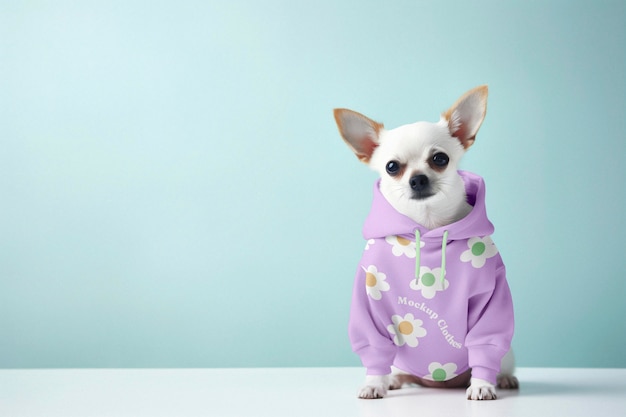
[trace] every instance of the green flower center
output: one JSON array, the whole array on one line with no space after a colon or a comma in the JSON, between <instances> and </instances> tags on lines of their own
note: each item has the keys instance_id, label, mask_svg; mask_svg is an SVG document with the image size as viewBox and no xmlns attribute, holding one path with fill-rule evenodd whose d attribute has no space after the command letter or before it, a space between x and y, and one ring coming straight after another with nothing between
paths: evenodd
<instances>
[{"instance_id":1,"label":"green flower center","mask_svg":"<svg viewBox=\"0 0 626 417\"><path fill-rule=\"evenodd\" d=\"M439 368L432 373L432 376L433 380L438 381L445 381L447 375L445 370L440 368Z\"/></svg>"},{"instance_id":2,"label":"green flower center","mask_svg":"<svg viewBox=\"0 0 626 417\"><path fill-rule=\"evenodd\" d=\"M482 255L485 251L486 249L486 245L482 242L478 242L474 244L471 249L472 253L474 256L478 256Z\"/></svg>"},{"instance_id":3,"label":"green flower center","mask_svg":"<svg viewBox=\"0 0 626 417\"><path fill-rule=\"evenodd\" d=\"M429 272L424 274L423 275L421 279L423 285L427 287L433 286L436 280L435 275Z\"/></svg>"}]
</instances>

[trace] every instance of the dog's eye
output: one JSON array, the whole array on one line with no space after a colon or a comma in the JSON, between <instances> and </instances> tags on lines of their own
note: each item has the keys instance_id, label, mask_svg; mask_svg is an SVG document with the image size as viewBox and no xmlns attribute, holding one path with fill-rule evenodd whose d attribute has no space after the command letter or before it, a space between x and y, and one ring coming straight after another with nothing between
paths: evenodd
<instances>
[{"instance_id":1,"label":"dog's eye","mask_svg":"<svg viewBox=\"0 0 626 417\"><path fill-rule=\"evenodd\" d=\"M432 160L434 164L435 165L439 167L443 167L447 165L449 162L449 158L447 154L440 152L433 154Z\"/></svg>"},{"instance_id":2,"label":"dog's eye","mask_svg":"<svg viewBox=\"0 0 626 417\"><path fill-rule=\"evenodd\" d=\"M393 176L397 175L400 171L400 164L396 161L389 161L386 166L386 170L389 175Z\"/></svg>"}]
</instances>

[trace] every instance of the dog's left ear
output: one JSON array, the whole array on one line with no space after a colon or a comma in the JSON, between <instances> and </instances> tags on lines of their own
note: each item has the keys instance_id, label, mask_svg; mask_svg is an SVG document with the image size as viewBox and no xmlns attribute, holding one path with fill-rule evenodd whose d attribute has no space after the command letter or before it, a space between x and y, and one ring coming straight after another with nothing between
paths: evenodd
<instances>
[{"instance_id":1,"label":"dog's left ear","mask_svg":"<svg viewBox=\"0 0 626 417\"><path fill-rule=\"evenodd\" d=\"M477 133L484 119L486 113L488 90L487 84L475 88L467 92L456 101L447 111L442 114L442 118L447 121L451 136L458 138L465 149L469 148L474 142Z\"/></svg>"}]
</instances>

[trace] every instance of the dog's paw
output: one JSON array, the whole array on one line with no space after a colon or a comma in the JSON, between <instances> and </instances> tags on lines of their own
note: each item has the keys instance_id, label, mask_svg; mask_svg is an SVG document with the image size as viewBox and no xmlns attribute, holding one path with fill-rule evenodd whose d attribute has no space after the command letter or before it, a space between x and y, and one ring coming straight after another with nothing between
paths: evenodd
<instances>
[{"instance_id":1,"label":"dog's paw","mask_svg":"<svg viewBox=\"0 0 626 417\"><path fill-rule=\"evenodd\" d=\"M362 399L379 399L384 397L387 393L387 389L383 385L379 385L375 386L366 385L361 388L358 393L358 397Z\"/></svg>"},{"instance_id":2,"label":"dog's paw","mask_svg":"<svg viewBox=\"0 0 626 417\"><path fill-rule=\"evenodd\" d=\"M476 378L472 378L470 387L467 389L466 394L468 400L493 400L497 399L496 391L494 385L486 381Z\"/></svg>"},{"instance_id":3,"label":"dog's paw","mask_svg":"<svg viewBox=\"0 0 626 417\"><path fill-rule=\"evenodd\" d=\"M497 387L503 389L518 389L519 387L519 382L517 378L515 376L511 375L498 375Z\"/></svg>"},{"instance_id":4,"label":"dog's paw","mask_svg":"<svg viewBox=\"0 0 626 417\"><path fill-rule=\"evenodd\" d=\"M358 393L358 397L364 399L374 399L383 398L387 394L387 390L390 386L390 379L388 375L372 376L367 375L364 386L360 389Z\"/></svg>"}]
</instances>

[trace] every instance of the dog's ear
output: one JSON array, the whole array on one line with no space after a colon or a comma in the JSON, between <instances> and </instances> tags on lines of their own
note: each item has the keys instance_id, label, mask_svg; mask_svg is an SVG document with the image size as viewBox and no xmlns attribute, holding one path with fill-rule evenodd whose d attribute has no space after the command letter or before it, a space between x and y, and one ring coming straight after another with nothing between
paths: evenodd
<instances>
[{"instance_id":1,"label":"dog's ear","mask_svg":"<svg viewBox=\"0 0 626 417\"><path fill-rule=\"evenodd\" d=\"M488 90L488 86L484 85L475 88L467 92L456 101L447 111L442 114L442 118L447 121L451 136L458 138L465 149L469 148L474 142L477 133L483 121L486 114Z\"/></svg>"},{"instance_id":2,"label":"dog's ear","mask_svg":"<svg viewBox=\"0 0 626 417\"><path fill-rule=\"evenodd\" d=\"M374 151L379 144L379 134L384 125L374 121L359 113L346 109L334 109L334 116L341 135L342 137L358 158L364 163L368 163Z\"/></svg>"}]
</instances>

